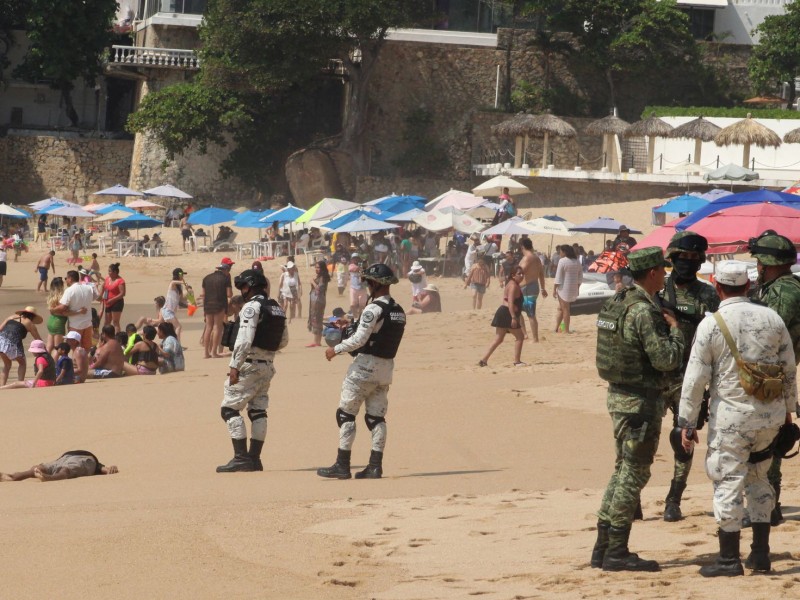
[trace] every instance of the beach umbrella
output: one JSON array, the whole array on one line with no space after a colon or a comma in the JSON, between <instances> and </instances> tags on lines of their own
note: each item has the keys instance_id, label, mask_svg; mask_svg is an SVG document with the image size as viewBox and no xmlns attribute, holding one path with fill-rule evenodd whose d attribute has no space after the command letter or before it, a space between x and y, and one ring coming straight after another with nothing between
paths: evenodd
<instances>
[{"instance_id":1,"label":"beach umbrella","mask_svg":"<svg viewBox=\"0 0 800 600\"><path fill-rule=\"evenodd\" d=\"M200 225L211 226L222 223L233 221L239 213L233 210L211 206L192 212L188 217L187 222L192 225Z\"/></svg>"},{"instance_id":2,"label":"beach umbrella","mask_svg":"<svg viewBox=\"0 0 800 600\"><path fill-rule=\"evenodd\" d=\"M789 206L796 205L800 209L800 196L787 193L763 189L733 194L717 198L704 207L699 209L684 219L677 227L681 231L709 215L734 206L741 206L749 204L757 204L765 202Z\"/></svg>"},{"instance_id":3,"label":"beach umbrella","mask_svg":"<svg viewBox=\"0 0 800 600\"><path fill-rule=\"evenodd\" d=\"M667 137L674 128L653 114L651 117L634 123L627 128L623 134L626 137L646 137L648 141L648 157L646 167L646 173L652 173L653 169L655 146L655 137Z\"/></svg>"},{"instance_id":4,"label":"beach umbrella","mask_svg":"<svg viewBox=\"0 0 800 600\"><path fill-rule=\"evenodd\" d=\"M721 130L721 128L706 120L701 116L697 118L673 129L669 134L669 138L680 139L695 139L694 164L700 165L701 159L702 143L713 141L715 137Z\"/></svg>"},{"instance_id":5,"label":"beach umbrella","mask_svg":"<svg viewBox=\"0 0 800 600\"><path fill-rule=\"evenodd\" d=\"M271 213L267 217L262 218L262 222L267 223L270 225L276 221L282 226L288 223L294 222L306 212L305 210L294 206L291 204L288 205Z\"/></svg>"},{"instance_id":6,"label":"beach umbrella","mask_svg":"<svg viewBox=\"0 0 800 600\"><path fill-rule=\"evenodd\" d=\"M193 197L185 192L169 184L166 184L143 191L145 195L182 199L190 199Z\"/></svg>"},{"instance_id":7,"label":"beach umbrella","mask_svg":"<svg viewBox=\"0 0 800 600\"><path fill-rule=\"evenodd\" d=\"M134 213L112 223L112 225L122 229L132 229L151 228L163 225L163 221L154 218L140 213Z\"/></svg>"},{"instance_id":8,"label":"beach umbrella","mask_svg":"<svg viewBox=\"0 0 800 600\"><path fill-rule=\"evenodd\" d=\"M800 182L797 182L783 190L782 191L786 193L792 193L790 194L800 195Z\"/></svg>"},{"instance_id":9,"label":"beach umbrella","mask_svg":"<svg viewBox=\"0 0 800 600\"><path fill-rule=\"evenodd\" d=\"M509 195L516 195L530 193L530 189L526 186L505 175L499 175L484 182L473 189L472 192L475 196L489 196L493 197L500 196L504 188L508 189Z\"/></svg>"},{"instance_id":10,"label":"beach umbrella","mask_svg":"<svg viewBox=\"0 0 800 600\"><path fill-rule=\"evenodd\" d=\"M712 214L689 226L689 230L704 236L711 245L730 244L743 247L750 238L758 237L764 230L773 229L787 237L795 243L800 243L800 205L793 207L766 202L762 203L731 207Z\"/></svg>"},{"instance_id":11,"label":"beach umbrella","mask_svg":"<svg viewBox=\"0 0 800 600\"><path fill-rule=\"evenodd\" d=\"M532 137L543 138L544 145L543 149L542 168L547 168L550 146L550 136L569 138L577 138L577 132L569 123L549 113L534 115L519 113L518 115L493 127L492 132L499 136L514 136L516 140L515 149L515 168L519 168L523 162L523 158L527 150L528 138ZM524 137L524 147L522 142Z\"/></svg>"},{"instance_id":12,"label":"beach umbrella","mask_svg":"<svg viewBox=\"0 0 800 600\"><path fill-rule=\"evenodd\" d=\"M94 218L95 214L86 210L79 206L64 205L58 206L53 205L43 210L37 211L37 214L43 214L67 217L87 217Z\"/></svg>"},{"instance_id":13,"label":"beach umbrella","mask_svg":"<svg viewBox=\"0 0 800 600\"><path fill-rule=\"evenodd\" d=\"M123 204L117 203L109 204L101 208L94 211L96 214L103 215L110 213L114 211L123 211L128 214L132 214L136 212L134 209L128 207Z\"/></svg>"},{"instance_id":14,"label":"beach umbrella","mask_svg":"<svg viewBox=\"0 0 800 600\"><path fill-rule=\"evenodd\" d=\"M424 213L414 217L413 222L430 231L442 231L451 228L463 233L476 233L482 231L485 227L481 222L460 210L451 207L448 209L436 209Z\"/></svg>"},{"instance_id":15,"label":"beach umbrella","mask_svg":"<svg viewBox=\"0 0 800 600\"><path fill-rule=\"evenodd\" d=\"M620 157L617 156L616 145L613 137L623 135L628 128L630 124L615 115L611 114L601 119L594 121L587 126L585 132L590 135L603 135L603 147L604 167L609 167L612 172L620 172L621 168Z\"/></svg>"},{"instance_id":16,"label":"beach umbrella","mask_svg":"<svg viewBox=\"0 0 800 600\"><path fill-rule=\"evenodd\" d=\"M333 198L324 198L318 202L307 210L294 221L298 223L307 223L313 220L317 221L331 218L335 215L345 210L356 208L360 205L355 202Z\"/></svg>"},{"instance_id":17,"label":"beach umbrella","mask_svg":"<svg viewBox=\"0 0 800 600\"><path fill-rule=\"evenodd\" d=\"M783 138L783 142L788 143L800 143L800 127L792 130L785 134Z\"/></svg>"},{"instance_id":18,"label":"beach umbrella","mask_svg":"<svg viewBox=\"0 0 800 600\"><path fill-rule=\"evenodd\" d=\"M710 202L698 196L685 194L672 199L660 206L653 209L653 212L660 213L671 213L675 214L682 213L690 213L701 208Z\"/></svg>"},{"instance_id":19,"label":"beach umbrella","mask_svg":"<svg viewBox=\"0 0 800 600\"><path fill-rule=\"evenodd\" d=\"M127 206L131 208L146 209L162 209L166 207L150 201L142 198L131 201Z\"/></svg>"},{"instance_id":20,"label":"beach umbrella","mask_svg":"<svg viewBox=\"0 0 800 600\"><path fill-rule=\"evenodd\" d=\"M570 229L576 225L560 218L556 220L546 216L529 220L525 222L531 233L538 234L548 234L552 236L557 235L566 237L570 237L584 234L580 232L573 231Z\"/></svg>"},{"instance_id":21,"label":"beach umbrella","mask_svg":"<svg viewBox=\"0 0 800 600\"><path fill-rule=\"evenodd\" d=\"M107 222L116 221L124 218L133 214L131 211L118 209L104 214L94 219L94 222Z\"/></svg>"},{"instance_id":22,"label":"beach umbrella","mask_svg":"<svg viewBox=\"0 0 800 600\"><path fill-rule=\"evenodd\" d=\"M388 222L393 222L404 223L413 222L414 218L415 217L425 212L424 210L417 208L398 214L394 215L390 215L386 220Z\"/></svg>"},{"instance_id":23,"label":"beach umbrella","mask_svg":"<svg viewBox=\"0 0 800 600\"><path fill-rule=\"evenodd\" d=\"M239 227L246 228L254 228L261 229L267 226L265 223L261 221L262 218L275 211L272 209L268 209L263 211L254 211L248 210L238 214L234 220L234 224Z\"/></svg>"},{"instance_id":24,"label":"beach umbrella","mask_svg":"<svg viewBox=\"0 0 800 600\"><path fill-rule=\"evenodd\" d=\"M126 196L144 196L145 194L141 192L136 191L119 184L113 186L93 193L93 195L112 195L125 197Z\"/></svg>"},{"instance_id":25,"label":"beach umbrella","mask_svg":"<svg viewBox=\"0 0 800 600\"><path fill-rule=\"evenodd\" d=\"M366 232L394 229L400 226L396 224L390 223L376 219L370 214L362 214L356 218L332 230L338 233L349 232L347 233Z\"/></svg>"},{"instance_id":26,"label":"beach umbrella","mask_svg":"<svg viewBox=\"0 0 800 600\"><path fill-rule=\"evenodd\" d=\"M716 188L704 193L698 195L698 197L702 198L709 201L713 201L721 197L727 196L732 194L732 191Z\"/></svg>"},{"instance_id":27,"label":"beach umbrella","mask_svg":"<svg viewBox=\"0 0 800 600\"><path fill-rule=\"evenodd\" d=\"M382 210L393 207L397 203L404 202L408 202L419 208L424 206L426 198L414 195L402 195L392 194L387 196L382 197L365 202L362 206L374 206Z\"/></svg>"},{"instance_id":28,"label":"beach umbrella","mask_svg":"<svg viewBox=\"0 0 800 600\"><path fill-rule=\"evenodd\" d=\"M360 207L357 209L351 210L337 216L320 226L324 228L337 231L341 231L339 228L358 219L362 216L368 216L377 221L384 222L391 213L383 213L372 207Z\"/></svg>"},{"instance_id":29,"label":"beach umbrella","mask_svg":"<svg viewBox=\"0 0 800 600\"><path fill-rule=\"evenodd\" d=\"M27 205L38 211L51 206L62 206L66 205L77 206L81 206L79 204L55 197L51 197L46 199L30 203Z\"/></svg>"},{"instance_id":30,"label":"beach umbrella","mask_svg":"<svg viewBox=\"0 0 800 600\"><path fill-rule=\"evenodd\" d=\"M512 217L502 222L483 231L481 235L511 235L528 234L537 233L528 226L526 221L520 217Z\"/></svg>"},{"instance_id":31,"label":"beach umbrella","mask_svg":"<svg viewBox=\"0 0 800 600\"><path fill-rule=\"evenodd\" d=\"M639 240L633 248L643 248L656 246L666 250L671 239L677 231L675 226L682 221L685 217L679 217L659 227L649 234Z\"/></svg>"},{"instance_id":32,"label":"beach umbrella","mask_svg":"<svg viewBox=\"0 0 800 600\"><path fill-rule=\"evenodd\" d=\"M493 219L499 209L500 211L501 204L489 201L484 201L484 202L475 207L464 212L478 219Z\"/></svg>"},{"instance_id":33,"label":"beach umbrella","mask_svg":"<svg viewBox=\"0 0 800 600\"><path fill-rule=\"evenodd\" d=\"M476 196L470 193L452 189L429 201L425 206L425 210L429 211L435 209L439 209L452 207L462 211L466 211L479 205L485 201L485 198Z\"/></svg>"},{"instance_id":34,"label":"beach umbrella","mask_svg":"<svg viewBox=\"0 0 800 600\"><path fill-rule=\"evenodd\" d=\"M747 181L756 180L760 177L758 173L750 169L731 163L730 163L705 174L703 177L706 181L718 180L741 181Z\"/></svg>"},{"instance_id":35,"label":"beach umbrella","mask_svg":"<svg viewBox=\"0 0 800 600\"><path fill-rule=\"evenodd\" d=\"M91 212L95 212L95 213L99 210L106 207L107 206L109 206L109 203L89 203L91 204L84 205L83 208Z\"/></svg>"},{"instance_id":36,"label":"beach umbrella","mask_svg":"<svg viewBox=\"0 0 800 600\"><path fill-rule=\"evenodd\" d=\"M619 234L619 228L624 224L610 217L600 217L569 228L571 231L589 233L614 234ZM640 234L641 231L629 228L630 232Z\"/></svg>"},{"instance_id":37,"label":"beach umbrella","mask_svg":"<svg viewBox=\"0 0 800 600\"><path fill-rule=\"evenodd\" d=\"M743 145L742 167L748 168L750 161L750 146L755 145L761 148L772 147L778 147L782 144L780 137L773 131L758 122L748 113L747 118L739 121L721 130L714 138L714 142L719 146Z\"/></svg>"},{"instance_id":38,"label":"beach umbrella","mask_svg":"<svg viewBox=\"0 0 800 600\"><path fill-rule=\"evenodd\" d=\"M12 207L4 203L0 203L0 215L13 218L26 218L30 215L22 211Z\"/></svg>"}]
</instances>

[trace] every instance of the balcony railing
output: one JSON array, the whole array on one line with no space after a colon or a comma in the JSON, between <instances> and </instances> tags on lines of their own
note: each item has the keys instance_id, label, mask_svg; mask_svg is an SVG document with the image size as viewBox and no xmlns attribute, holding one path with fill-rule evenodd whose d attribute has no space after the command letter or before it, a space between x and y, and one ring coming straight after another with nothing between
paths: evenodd
<instances>
[{"instance_id":1,"label":"balcony railing","mask_svg":"<svg viewBox=\"0 0 800 600\"><path fill-rule=\"evenodd\" d=\"M190 50L124 46L113 45L109 64L191 70L199 70L200 60L194 51Z\"/></svg>"}]
</instances>

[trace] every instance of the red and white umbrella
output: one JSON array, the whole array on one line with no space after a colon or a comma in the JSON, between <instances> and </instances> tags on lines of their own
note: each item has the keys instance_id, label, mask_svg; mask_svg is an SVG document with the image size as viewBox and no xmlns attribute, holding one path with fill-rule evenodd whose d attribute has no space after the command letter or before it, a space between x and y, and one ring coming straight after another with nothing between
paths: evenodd
<instances>
[{"instance_id":1,"label":"red and white umbrella","mask_svg":"<svg viewBox=\"0 0 800 600\"><path fill-rule=\"evenodd\" d=\"M460 210L450 208L442 210L438 209L420 214L413 218L413 222L430 231L443 231L451 228L463 233L476 233L481 231L486 227L481 222Z\"/></svg>"}]
</instances>

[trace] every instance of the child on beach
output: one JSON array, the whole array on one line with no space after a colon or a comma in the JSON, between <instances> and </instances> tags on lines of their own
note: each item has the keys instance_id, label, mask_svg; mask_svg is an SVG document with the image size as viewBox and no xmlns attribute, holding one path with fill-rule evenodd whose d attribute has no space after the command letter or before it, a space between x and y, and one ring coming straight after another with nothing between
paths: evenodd
<instances>
[{"instance_id":1,"label":"child on beach","mask_svg":"<svg viewBox=\"0 0 800 600\"><path fill-rule=\"evenodd\" d=\"M55 362L52 357L47 351L45 343L41 340L33 340L30 345L28 351L34 355L34 365L36 374L33 380L19 381L0 387L0 389L15 389L28 388L49 387L55 385L56 375L56 369Z\"/></svg>"},{"instance_id":2,"label":"child on beach","mask_svg":"<svg viewBox=\"0 0 800 600\"><path fill-rule=\"evenodd\" d=\"M346 284L347 272L347 256L341 256L335 266L335 269L337 284L338 295L341 297L345 289Z\"/></svg>"}]
</instances>

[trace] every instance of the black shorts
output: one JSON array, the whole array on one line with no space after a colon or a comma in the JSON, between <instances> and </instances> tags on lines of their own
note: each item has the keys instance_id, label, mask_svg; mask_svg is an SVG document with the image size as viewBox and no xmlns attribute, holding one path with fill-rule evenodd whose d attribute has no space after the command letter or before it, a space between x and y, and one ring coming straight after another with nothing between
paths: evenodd
<instances>
[{"instance_id":1,"label":"black shorts","mask_svg":"<svg viewBox=\"0 0 800 600\"><path fill-rule=\"evenodd\" d=\"M4 261L0 261L0 276L5 276L7 273L7 263Z\"/></svg>"},{"instance_id":2,"label":"black shorts","mask_svg":"<svg viewBox=\"0 0 800 600\"><path fill-rule=\"evenodd\" d=\"M191 231L187 229L182 229L181 231L182 239L187 240L191 238Z\"/></svg>"},{"instance_id":3,"label":"black shorts","mask_svg":"<svg viewBox=\"0 0 800 600\"><path fill-rule=\"evenodd\" d=\"M109 306L105 309L107 313L118 312L122 312L124 308L124 299L122 299Z\"/></svg>"}]
</instances>

